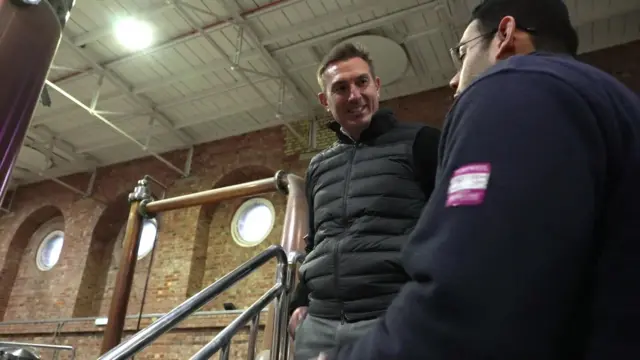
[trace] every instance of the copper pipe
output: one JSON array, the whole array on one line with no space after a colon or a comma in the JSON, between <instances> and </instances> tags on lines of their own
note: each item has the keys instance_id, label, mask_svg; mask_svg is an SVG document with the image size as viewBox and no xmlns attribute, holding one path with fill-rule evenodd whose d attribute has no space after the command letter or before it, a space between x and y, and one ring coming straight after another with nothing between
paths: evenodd
<instances>
[{"instance_id":1,"label":"copper pipe","mask_svg":"<svg viewBox=\"0 0 640 360\"><path fill-rule=\"evenodd\" d=\"M281 245L289 255L293 252L304 252L305 245L303 238L307 234L309 229L308 218L308 205L305 190L305 183L304 179L294 174L287 174L281 181L286 187L288 191L287 205L285 215Z\"/></svg>"},{"instance_id":2,"label":"copper pipe","mask_svg":"<svg viewBox=\"0 0 640 360\"><path fill-rule=\"evenodd\" d=\"M139 211L140 207L140 201L132 201L130 209L127 224L123 240L123 251L121 263L119 265L114 291L108 315L108 322L105 329L101 350L102 355L119 344L123 333L125 322L127 308L134 275L141 230L142 217Z\"/></svg>"},{"instance_id":3,"label":"copper pipe","mask_svg":"<svg viewBox=\"0 0 640 360\"><path fill-rule=\"evenodd\" d=\"M294 174L279 173L276 177L278 189L288 195L283 230L281 238L281 245L290 257L291 262L291 254L295 252L303 253L305 247L303 238L308 232L308 206L305 191L305 180ZM267 349L271 349L274 332L275 318L274 303L269 308L266 320L262 348ZM286 334L286 326L288 318L285 316L283 321Z\"/></svg>"},{"instance_id":4,"label":"copper pipe","mask_svg":"<svg viewBox=\"0 0 640 360\"><path fill-rule=\"evenodd\" d=\"M57 50L61 35L62 25L57 13L49 2L43 1L36 5L27 5L17 0L0 0L0 155L0 199L6 194L16 160L24 140L53 58ZM50 1L55 4L60 1Z\"/></svg>"},{"instance_id":5,"label":"copper pipe","mask_svg":"<svg viewBox=\"0 0 640 360\"><path fill-rule=\"evenodd\" d=\"M276 182L274 178L265 178L267 179L258 180L240 184L209 190L194 193L161 200L153 201L146 205L146 211L153 214L168 211L209 204L242 197L253 196L271 192L276 190L275 184Z\"/></svg>"}]
</instances>

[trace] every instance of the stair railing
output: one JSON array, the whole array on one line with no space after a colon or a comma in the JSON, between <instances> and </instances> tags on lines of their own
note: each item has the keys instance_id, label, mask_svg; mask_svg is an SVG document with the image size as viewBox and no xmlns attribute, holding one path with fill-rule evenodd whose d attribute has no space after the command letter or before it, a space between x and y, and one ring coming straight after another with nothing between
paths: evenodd
<instances>
[{"instance_id":1,"label":"stair railing","mask_svg":"<svg viewBox=\"0 0 640 360\"><path fill-rule=\"evenodd\" d=\"M7 347L11 349L18 348L24 348L45 349L62 350L71 352L71 360L74 360L76 356L76 351L74 347L65 345L46 344L32 343L14 342L0 341L0 347Z\"/></svg>"},{"instance_id":2,"label":"stair railing","mask_svg":"<svg viewBox=\"0 0 640 360\"><path fill-rule=\"evenodd\" d=\"M293 287L295 265L304 258L300 253L293 253L289 260L286 253L282 247L274 245L243 264L217 281L193 296L153 323L113 349L101 356L98 360L121 360L130 358L148 346L159 337L170 330L217 296L265 264L273 258L277 258L276 284L234 320L207 344L189 359L194 360L209 359L220 350L220 360L228 360L232 337L251 320L249 339L249 360L253 360L255 356L255 350L260 312L275 300L275 315L273 339L270 354L271 360L288 360L288 335L286 329L288 296Z\"/></svg>"},{"instance_id":3,"label":"stair railing","mask_svg":"<svg viewBox=\"0 0 640 360\"><path fill-rule=\"evenodd\" d=\"M128 358L141 350L162 334L166 332L231 286L251 273L271 259L276 258L278 263L277 268L276 284L191 359L203 359L220 350L223 359L228 358L231 337L250 320L256 332L258 327L257 317L262 309L273 303L266 321L264 350L269 350L271 360L286 359L288 355L287 310L289 292L293 286L296 264L302 257L296 252L304 247L304 237L308 230L308 206L305 194L305 182L301 177L279 170L274 177L187 194L159 200L154 199L151 183L158 181L146 176L140 180L128 198L130 206L123 244L123 250L114 288L101 347L101 360L120 359ZM259 195L275 191L286 195L287 200L280 246L273 246L198 293L123 343L121 341L125 326L126 313L122 310L127 308L131 290L143 220L153 218L163 212L218 203L222 201ZM255 340L250 355L255 355Z\"/></svg>"}]
</instances>

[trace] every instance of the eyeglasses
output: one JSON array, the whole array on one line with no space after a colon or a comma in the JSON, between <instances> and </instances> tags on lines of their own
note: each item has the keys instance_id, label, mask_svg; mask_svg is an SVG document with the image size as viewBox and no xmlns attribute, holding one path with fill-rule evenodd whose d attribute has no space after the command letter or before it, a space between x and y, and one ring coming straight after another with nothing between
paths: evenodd
<instances>
[{"instance_id":1,"label":"eyeglasses","mask_svg":"<svg viewBox=\"0 0 640 360\"><path fill-rule=\"evenodd\" d=\"M473 38L463 42L454 47L449 49L450 55L456 69L460 70L462 66L464 58L466 53L461 52L461 48L464 46L482 38L492 35L497 31L492 29L492 31L479 35Z\"/></svg>"},{"instance_id":2,"label":"eyeglasses","mask_svg":"<svg viewBox=\"0 0 640 360\"><path fill-rule=\"evenodd\" d=\"M479 39L490 36L491 36L498 31L495 29L488 32L479 35L473 38L459 44L455 47L449 49L450 55L455 67L459 70L461 69L466 52L461 52L461 48L466 45ZM516 26L516 28L521 30L532 34L537 32L534 28Z\"/></svg>"}]
</instances>

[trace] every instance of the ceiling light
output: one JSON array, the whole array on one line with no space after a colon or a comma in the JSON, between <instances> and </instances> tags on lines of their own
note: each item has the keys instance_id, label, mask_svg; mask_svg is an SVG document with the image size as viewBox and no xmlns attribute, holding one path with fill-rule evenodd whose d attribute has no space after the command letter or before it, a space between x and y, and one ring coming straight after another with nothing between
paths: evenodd
<instances>
[{"instance_id":1,"label":"ceiling light","mask_svg":"<svg viewBox=\"0 0 640 360\"><path fill-rule=\"evenodd\" d=\"M152 28L148 23L135 19L129 18L127 19L123 19L116 23L115 32L116 39L124 46L131 50L140 50L146 48L151 44L153 36L152 35Z\"/></svg>"}]
</instances>

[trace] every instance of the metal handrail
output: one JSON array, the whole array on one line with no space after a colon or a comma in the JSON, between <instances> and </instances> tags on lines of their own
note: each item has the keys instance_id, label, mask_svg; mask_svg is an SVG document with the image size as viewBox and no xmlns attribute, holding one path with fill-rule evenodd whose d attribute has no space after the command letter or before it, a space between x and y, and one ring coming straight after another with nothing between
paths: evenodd
<instances>
[{"instance_id":1,"label":"metal handrail","mask_svg":"<svg viewBox=\"0 0 640 360\"><path fill-rule=\"evenodd\" d=\"M279 298L277 303L274 339L280 344L282 323L278 320L283 318L282 314L288 286L289 271L287 255L284 249L280 246L273 245L255 257L247 261L231 272L187 300L146 328L137 333L128 340L122 343L101 356L98 360L121 360L129 358L148 346L156 339L173 328L193 313L212 300L221 293L229 288L275 257L278 263L275 285L220 333L208 344L190 359L207 359L214 353L230 344L231 337L243 326L256 315L275 298ZM271 348L272 359L277 356L279 349Z\"/></svg>"},{"instance_id":2,"label":"metal handrail","mask_svg":"<svg viewBox=\"0 0 640 360\"><path fill-rule=\"evenodd\" d=\"M44 344L28 343L14 342L10 342L0 341L0 346L7 346L21 348L40 348L44 349L65 350L71 352L71 360L75 359L76 353L76 349L72 346L62 345Z\"/></svg>"}]
</instances>

